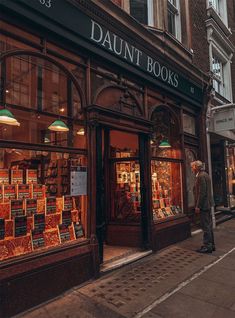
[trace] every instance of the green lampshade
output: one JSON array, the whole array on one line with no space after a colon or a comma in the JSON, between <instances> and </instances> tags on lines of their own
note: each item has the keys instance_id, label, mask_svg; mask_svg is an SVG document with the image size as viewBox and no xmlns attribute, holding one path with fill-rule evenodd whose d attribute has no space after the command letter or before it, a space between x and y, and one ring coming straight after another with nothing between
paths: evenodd
<instances>
[{"instance_id":1,"label":"green lampshade","mask_svg":"<svg viewBox=\"0 0 235 318\"><path fill-rule=\"evenodd\" d=\"M0 123L11 125L19 126L20 125L13 115L8 109L5 108L0 110Z\"/></svg>"},{"instance_id":2,"label":"green lampshade","mask_svg":"<svg viewBox=\"0 0 235 318\"><path fill-rule=\"evenodd\" d=\"M171 146L168 141L169 140L162 140L159 146L159 148L171 148Z\"/></svg>"},{"instance_id":3,"label":"green lampshade","mask_svg":"<svg viewBox=\"0 0 235 318\"><path fill-rule=\"evenodd\" d=\"M65 132L69 131L69 128L68 127L63 121L59 120L55 120L48 128L49 130L54 131L61 132Z\"/></svg>"}]
</instances>

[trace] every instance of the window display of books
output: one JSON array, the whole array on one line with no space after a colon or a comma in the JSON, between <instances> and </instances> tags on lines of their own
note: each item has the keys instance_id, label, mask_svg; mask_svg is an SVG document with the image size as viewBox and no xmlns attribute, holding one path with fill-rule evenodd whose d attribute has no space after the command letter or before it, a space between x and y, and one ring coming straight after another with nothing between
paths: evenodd
<instances>
[{"instance_id":1,"label":"window display of books","mask_svg":"<svg viewBox=\"0 0 235 318\"><path fill-rule=\"evenodd\" d=\"M22 178L22 173L13 173L9 170L5 169L0 169L0 197L0 249L3 253L0 253L0 261L37 250L42 250L84 237L84 232L81 220L81 207L77 205L78 199L69 195L57 197L50 195L49 198L46 194L46 185L36 183L37 175L34 170L27 171L26 178ZM54 167L49 167L50 171L53 175ZM17 183L22 182L27 181L27 183ZM13 184L9 183L12 179Z\"/></svg>"},{"instance_id":2,"label":"window display of books","mask_svg":"<svg viewBox=\"0 0 235 318\"><path fill-rule=\"evenodd\" d=\"M170 217L172 217L182 213L181 202L181 190L180 186L176 191L173 191L173 182L176 182L175 178L174 171L172 171L172 163L165 161L152 161L151 167L152 171L152 198L153 216L153 220L156 221Z\"/></svg>"}]
</instances>

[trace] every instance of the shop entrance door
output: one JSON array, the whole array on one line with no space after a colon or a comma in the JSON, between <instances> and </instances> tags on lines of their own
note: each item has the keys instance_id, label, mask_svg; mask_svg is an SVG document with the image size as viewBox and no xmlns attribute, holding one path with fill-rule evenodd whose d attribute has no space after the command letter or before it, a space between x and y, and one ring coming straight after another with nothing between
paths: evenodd
<instances>
[{"instance_id":1,"label":"shop entrance door","mask_svg":"<svg viewBox=\"0 0 235 318\"><path fill-rule=\"evenodd\" d=\"M99 166L99 172L97 169L97 180L98 184L97 191L97 195L99 202L99 210L97 213L97 229L99 233L98 237L100 249L101 262L103 261L103 257L108 250L115 258L115 250L117 254L128 252L132 249L142 248L148 242L147 217L147 208L145 204L144 177L145 173L144 166L144 162L141 154L144 137L138 134L131 133L110 129L103 129L101 135L102 145L99 145L97 167Z\"/></svg>"}]
</instances>

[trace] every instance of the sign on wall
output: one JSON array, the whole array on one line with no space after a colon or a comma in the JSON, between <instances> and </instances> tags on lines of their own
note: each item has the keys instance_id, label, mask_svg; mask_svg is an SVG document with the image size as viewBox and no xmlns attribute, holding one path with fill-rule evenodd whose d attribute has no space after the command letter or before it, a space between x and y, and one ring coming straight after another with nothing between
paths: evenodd
<instances>
[{"instance_id":1,"label":"sign on wall","mask_svg":"<svg viewBox=\"0 0 235 318\"><path fill-rule=\"evenodd\" d=\"M235 112L234 108L229 108L231 109L222 110L214 113L213 117L214 121L214 132L226 131L235 129Z\"/></svg>"}]
</instances>

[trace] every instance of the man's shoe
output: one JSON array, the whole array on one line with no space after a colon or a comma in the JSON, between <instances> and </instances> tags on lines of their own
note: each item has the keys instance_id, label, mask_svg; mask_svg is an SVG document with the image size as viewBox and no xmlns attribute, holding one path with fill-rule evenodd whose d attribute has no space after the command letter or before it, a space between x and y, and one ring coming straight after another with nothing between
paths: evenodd
<instances>
[{"instance_id":1,"label":"man's shoe","mask_svg":"<svg viewBox=\"0 0 235 318\"><path fill-rule=\"evenodd\" d=\"M196 250L198 253L212 253L212 249L205 247L207 246L202 246L200 249Z\"/></svg>"}]
</instances>

